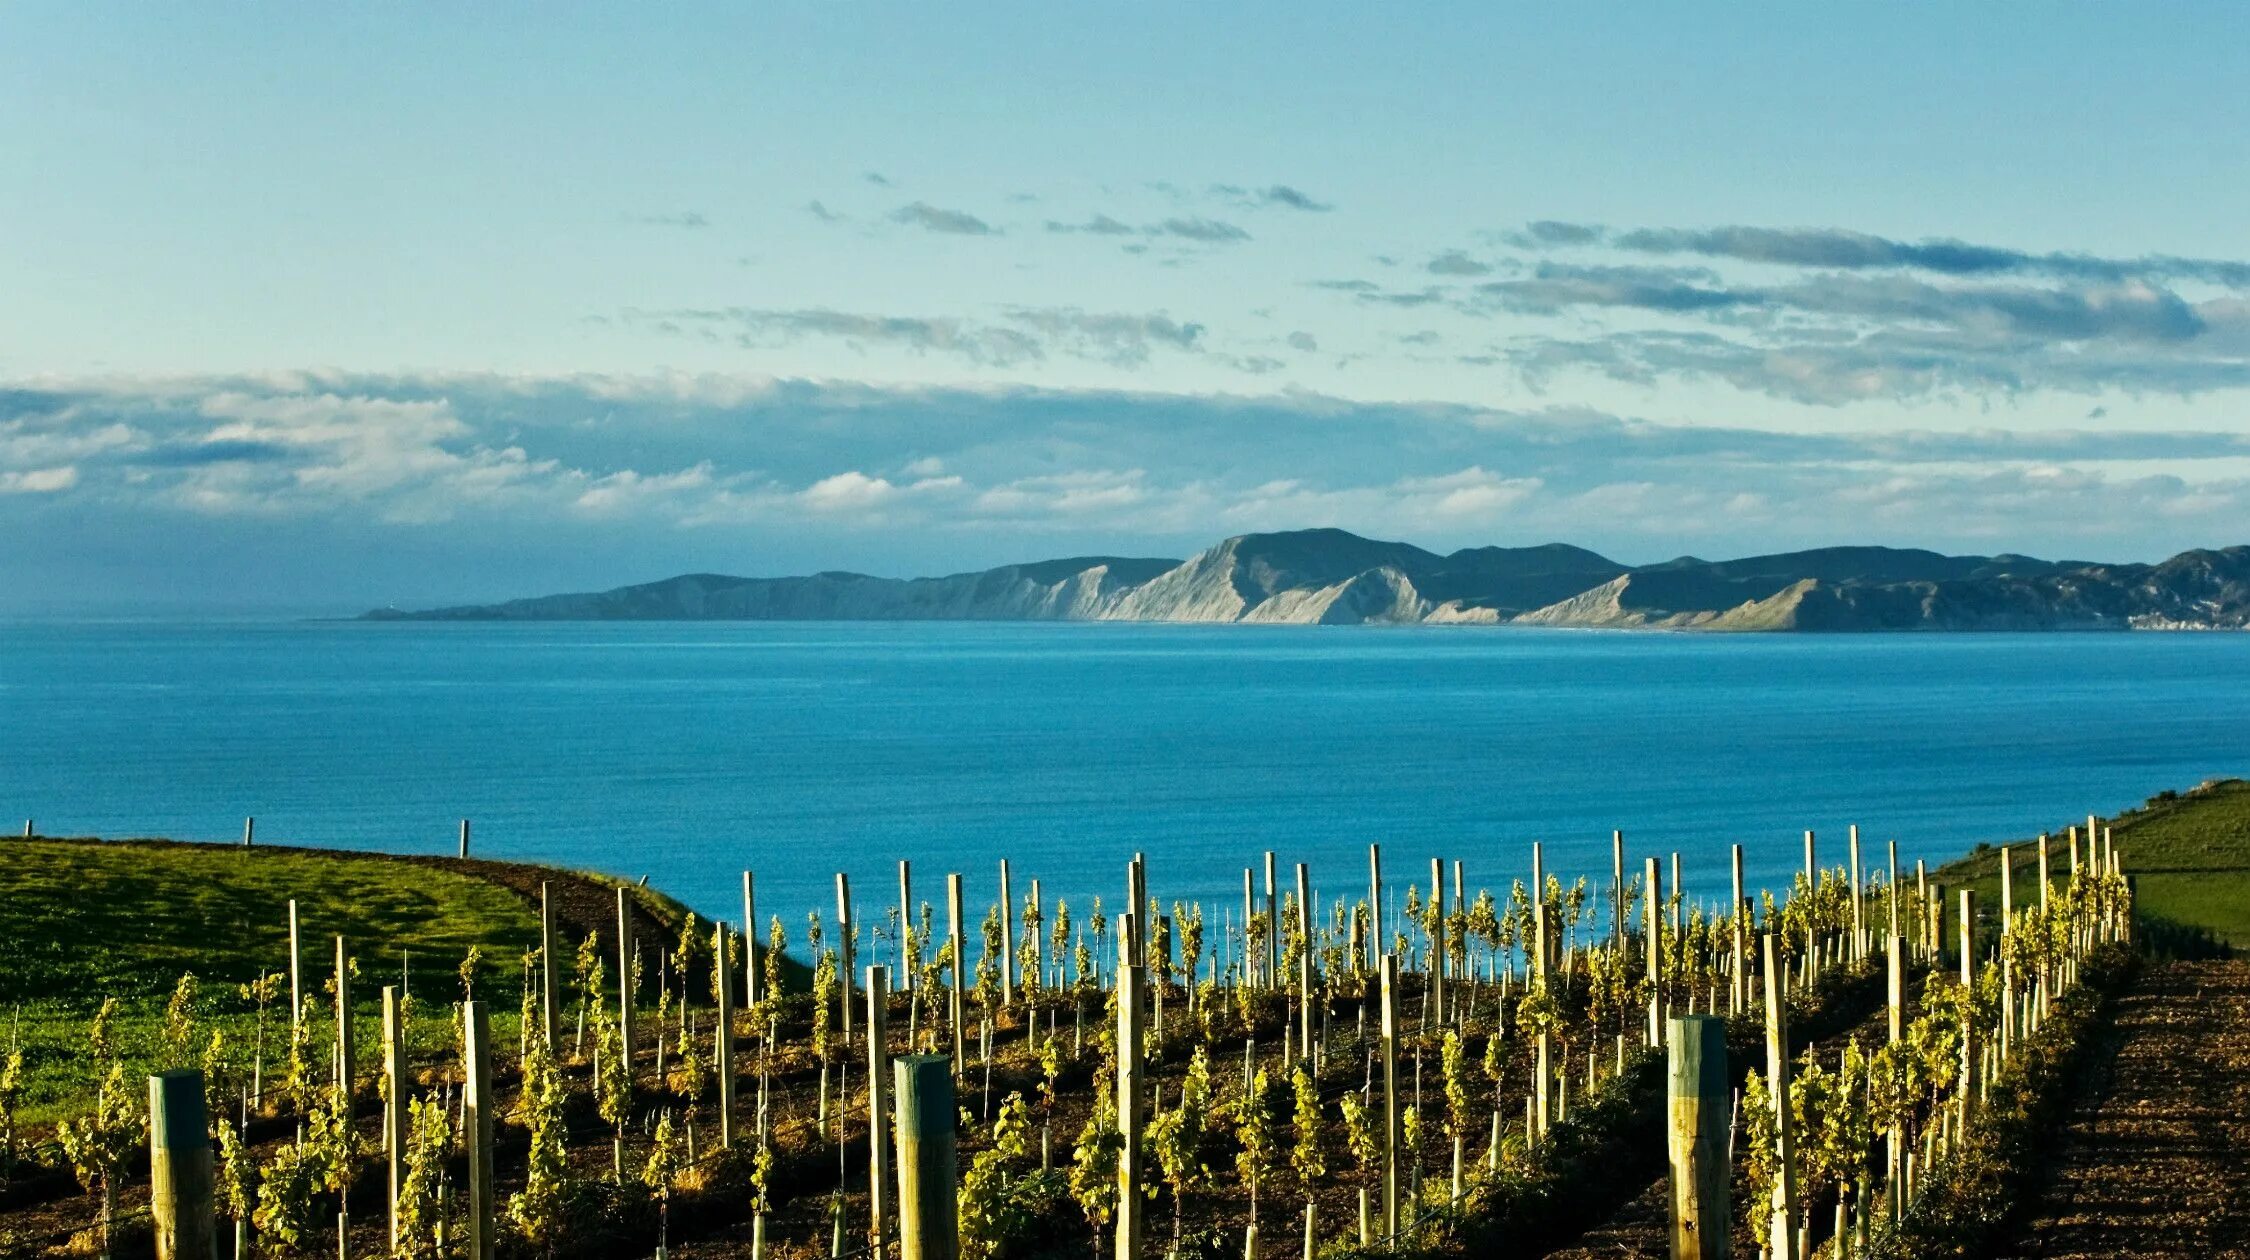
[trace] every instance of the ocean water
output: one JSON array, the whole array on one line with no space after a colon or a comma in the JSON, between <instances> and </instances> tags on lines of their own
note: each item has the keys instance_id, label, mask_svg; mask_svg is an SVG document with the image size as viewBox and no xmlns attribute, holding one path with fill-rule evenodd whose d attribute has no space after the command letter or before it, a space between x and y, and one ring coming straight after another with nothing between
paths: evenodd
<instances>
[{"instance_id":1,"label":"ocean water","mask_svg":"<svg viewBox=\"0 0 2250 1260\"><path fill-rule=\"evenodd\" d=\"M1367 843L1382 843L1387 880L1427 879L1430 857L1464 861L1470 884L1502 886L1527 872L1531 841L1545 840L1549 870L1608 881L1610 829L1623 828L1631 857L1680 851L1691 895L1724 895L1726 845L1743 842L1752 883L1785 883L1812 827L1826 861L1842 862L1846 824L1861 824L1872 864L1894 839L1905 863L2111 811L2212 776L2250 774L2250 635L1704 636L1492 629L973 624L0 624L0 819L36 818L42 833L232 839L252 814L263 842L450 853L459 817L473 819L475 853L645 875L709 915L739 919L739 870L756 870L762 915L833 911L833 874L848 871L862 899L895 905L897 859L912 860L917 896L943 906L943 874L962 871L972 907L995 896L999 858L1011 858L1018 889L1117 904L1129 855L1145 852L1154 895L1231 904L1264 850L1308 864L1324 899L1365 889Z\"/></svg>"}]
</instances>

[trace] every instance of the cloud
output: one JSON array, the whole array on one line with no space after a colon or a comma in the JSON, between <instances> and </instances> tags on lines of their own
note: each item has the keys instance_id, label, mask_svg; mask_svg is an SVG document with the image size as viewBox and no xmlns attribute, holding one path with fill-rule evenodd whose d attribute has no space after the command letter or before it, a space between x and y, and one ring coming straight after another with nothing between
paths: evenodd
<instances>
[{"instance_id":1,"label":"cloud","mask_svg":"<svg viewBox=\"0 0 2250 1260\"><path fill-rule=\"evenodd\" d=\"M822 201L816 199L807 203L806 210L823 223L835 223L847 221L847 216L827 208Z\"/></svg>"},{"instance_id":2,"label":"cloud","mask_svg":"<svg viewBox=\"0 0 2250 1260\"><path fill-rule=\"evenodd\" d=\"M1158 348L1194 354L1202 349L1203 326L1161 313L1088 312L1074 307L1008 307L997 322L964 318L870 314L819 308L791 309L725 308L626 313L628 320L677 335L723 336L746 348L772 348L806 338L832 338L861 349L883 346L957 358L973 365L1008 368L1062 356L1130 368L1145 365Z\"/></svg>"},{"instance_id":3,"label":"cloud","mask_svg":"<svg viewBox=\"0 0 2250 1260\"><path fill-rule=\"evenodd\" d=\"M2066 252L2033 252L1942 237L1909 242L1841 228L1774 228L1735 225L1706 228L1649 227L1618 231L1597 225L1548 222L1530 224L1509 238L1526 247L1577 246L1605 243L1620 250L1657 254L1689 254L1783 267L1851 270L1912 269L1959 277L2025 275L2116 284L2138 281L2189 281L2237 289L2250 288L2250 263L2163 255L2117 258Z\"/></svg>"},{"instance_id":4,"label":"cloud","mask_svg":"<svg viewBox=\"0 0 2250 1260\"><path fill-rule=\"evenodd\" d=\"M50 494L67 490L78 484L79 475L77 467L64 465L55 467L14 471L0 471L0 494Z\"/></svg>"},{"instance_id":5,"label":"cloud","mask_svg":"<svg viewBox=\"0 0 2250 1260\"><path fill-rule=\"evenodd\" d=\"M1290 333L1286 339L1288 345L1292 348L1302 351L1310 352L1318 350L1319 346L1317 339L1312 333L1301 330L1297 330Z\"/></svg>"},{"instance_id":6,"label":"cloud","mask_svg":"<svg viewBox=\"0 0 2250 1260\"><path fill-rule=\"evenodd\" d=\"M1323 202L1301 190L1285 184L1276 184L1254 189L1232 184L1211 185L1210 192L1247 208L1276 208L1315 213L1326 213L1334 208L1331 203ZM1172 190L1172 185L1157 185L1161 189Z\"/></svg>"},{"instance_id":7,"label":"cloud","mask_svg":"<svg viewBox=\"0 0 2250 1260\"><path fill-rule=\"evenodd\" d=\"M880 187L888 188L896 186L895 181L882 173L870 170L863 173L863 179L868 183Z\"/></svg>"},{"instance_id":8,"label":"cloud","mask_svg":"<svg viewBox=\"0 0 2250 1260\"><path fill-rule=\"evenodd\" d=\"M1104 213L1095 213L1081 223L1047 220L1044 225L1046 232L1062 234L1079 233L1106 236L1172 237L1207 244L1225 244L1249 240L1251 234L1237 225L1197 216L1173 217L1136 227Z\"/></svg>"},{"instance_id":9,"label":"cloud","mask_svg":"<svg viewBox=\"0 0 2250 1260\"><path fill-rule=\"evenodd\" d=\"M1298 393L1243 397L1019 388L917 389L741 376L541 377L311 373L55 384L0 392L0 532L12 545L0 607L53 585L116 600L227 589L283 571L347 609L439 588L469 598L595 587L689 570L782 573L867 565L890 573L947 572L1056 553L1179 554L1240 530L1334 525L1438 547L1567 539L1638 560L1857 541L2129 559L2240 541L2250 514L2250 435L2223 429L2147 432L2125 429L1783 432L1745 427L1669 425L1571 407L1501 409L1427 403L1365 403ZM1007 327L1085 354L1209 353L1196 326L1163 317L1038 308L999 315ZM1724 347L1690 343L1617 348L1617 354L1702 354L1719 371ZM1839 389L1844 363L1803 378ZM32 568L58 555L87 557L65 569Z\"/></svg>"},{"instance_id":10,"label":"cloud","mask_svg":"<svg viewBox=\"0 0 2250 1260\"><path fill-rule=\"evenodd\" d=\"M637 224L688 229L702 229L711 226L710 221L703 213L691 211L643 214L629 216L629 221Z\"/></svg>"},{"instance_id":11,"label":"cloud","mask_svg":"<svg viewBox=\"0 0 2250 1260\"><path fill-rule=\"evenodd\" d=\"M1096 213L1083 222L1074 224L1053 220L1046 221L1045 228L1049 233L1083 233L1114 236L1133 235L1137 229L1106 214Z\"/></svg>"},{"instance_id":12,"label":"cloud","mask_svg":"<svg viewBox=\"0 0 2250 1260\"><path fill-rule=\"evenodd\" d=\"M1424 267L1431 274L1458 277L1477 277L1491 274L1494 269L1491 265L1476 259L1459 249L1450 249L1432 257Z\"/></svg>"},{"instance_id":13,"label":"cloud","mask_svg":"<svg viewBox=\"0 0 2250 1260\"><path fill-rule=\"evenodd\" d=\"M892 212L888 217L893 222L940 234L986 236L999 234L997 229L982 219L968 212L938 207L917 200Z\"/></svg>"},{"instance_id":14,"label":"cloud","mask_svg":"<svg viewBox=\"0 0 2250 1260\"><path fill-rule=\"evenodd\" d=\"M1167 218L1148 231L1203 243L1231 243L1250 239L1250 234L1238 226L1220 221L1198 217L1180 218Z\"/></svg>"}]
</instances>

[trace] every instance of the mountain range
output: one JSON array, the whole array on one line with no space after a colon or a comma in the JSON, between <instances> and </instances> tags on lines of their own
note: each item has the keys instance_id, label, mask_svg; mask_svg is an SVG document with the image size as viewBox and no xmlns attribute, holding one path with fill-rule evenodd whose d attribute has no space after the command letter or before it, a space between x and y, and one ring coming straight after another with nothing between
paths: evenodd
<instances>
[{"instance_id":1,"label":"mountain range","mask_svg":"<svg viewBox=\"0 0 2250 1260\"><path fill-rule=\"evenodd\" d=\"M1329 624L1503 624L1557 627L1744 631L2250 629L2250 546L2187 551L2154 565L2048 561L2018 555L1960 556L1885 547L1837 547L1717 561L1688 557L1636 567L1566 544L1469 548L1442 555L1404 543L1368 539L1335 528L1231 537L1186 560L1100 556L1050 560L940 577L896 579L840 571L777 579L693 574L596 593L550 595L495 604L363 614L374 620L1083 620Z\"/></svg>"}]
</instances>

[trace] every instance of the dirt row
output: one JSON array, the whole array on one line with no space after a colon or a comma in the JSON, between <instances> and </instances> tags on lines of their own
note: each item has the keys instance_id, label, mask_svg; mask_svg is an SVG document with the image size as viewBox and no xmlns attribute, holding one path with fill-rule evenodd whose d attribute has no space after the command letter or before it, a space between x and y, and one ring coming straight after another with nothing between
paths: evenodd
<instances>
[{"instance_id":1,"label":"dirt row","mask_svg":"<svg viewBox=\"0 0 2250 1260\"><path fill-rule=\"evenodd\" d=\"M2029 1224L2003 1255L2059 1260L2113 1256L2250 1257L2250 962L2228 960L2151 964L2117 1003L2114 1019L2101 1034L2087 1070L2077 1080L2067 1131L2049 1187Z\"/></svg>"}]
</instances>

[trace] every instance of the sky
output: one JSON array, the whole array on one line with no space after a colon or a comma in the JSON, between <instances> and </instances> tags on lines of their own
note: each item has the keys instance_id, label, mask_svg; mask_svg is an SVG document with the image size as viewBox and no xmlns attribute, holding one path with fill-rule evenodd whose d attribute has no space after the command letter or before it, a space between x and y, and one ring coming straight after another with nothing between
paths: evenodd
<instances>
[{"instance_id":1,"label":"sky","mask_svg":"<svg viewBox=\"0 0 2250 1260\"><path fill-rule=\"evenodd\" d=\"M2123 561L2250 541L2250 96L2239 89L2250 16L2231 6L1130 5L131 6L25 3L0 18L0 616L344 612L608 587L686 571L940 573L1074 553L1182 556L1234 532L1331 525L1434 547L1574 541L1631 563L1856 542Z\"/></svg>"}]
</instances>

